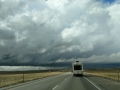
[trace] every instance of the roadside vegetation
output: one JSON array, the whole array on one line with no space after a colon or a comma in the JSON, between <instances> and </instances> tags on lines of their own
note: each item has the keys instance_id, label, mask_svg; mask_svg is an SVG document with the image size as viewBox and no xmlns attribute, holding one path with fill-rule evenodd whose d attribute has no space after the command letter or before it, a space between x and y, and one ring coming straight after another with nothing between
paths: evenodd
<instances>
[{"instance_id":1,"label":"roadside vegetation","mask_svg":"<svg viewBox=\"0 0 120 90\"><path fill-rule=\"evenodd\" d=\"M38 72L29 72L31 71L27 72L23 71L25 72L20 71L22 72L1 72L0 75L0 87L2 87L15 84L25 82L32 80L36 80L42 78L49 77L50 76L62 74L66 72L67 71L52 71Z\"/></svg>"},{"instance_id":2,"label":"roadside vegetation","mask_svg":"<svg viewBox=\"0 0 120 90\"><path fill-rule=\"evenodd\" d=\"M115 80L119 82L120 82L120 68L106 68L108 69L102 68L104 69L93 69L85 70L86 73L89 74L103 77Z\"/></svg>"}]
</instances>

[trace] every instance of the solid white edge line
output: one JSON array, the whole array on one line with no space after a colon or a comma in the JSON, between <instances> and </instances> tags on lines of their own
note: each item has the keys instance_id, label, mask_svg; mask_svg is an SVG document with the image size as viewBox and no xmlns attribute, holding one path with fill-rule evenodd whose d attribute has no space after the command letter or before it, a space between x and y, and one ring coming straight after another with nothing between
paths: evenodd
<instances>
[{"instance_id":1,"label":"solid white edge line","mask_svg":"<svg viewBox=\"0 0 120 90\"><path fill-rule=\"evenodd\" d=\"M84 78L94 86L99 90L102 90L100 88L93 83L88 79L85 77Z\"/></svg>"},{"instance_id":2,"label":"solid white edge line","mask_svg":"<svg viewBox=\"0 0 120 90\"><path fill-rule=\"evenodd\" d=\"M52 90L56 89L58 86L57 84Z\"/></svg>"}]
</instances>

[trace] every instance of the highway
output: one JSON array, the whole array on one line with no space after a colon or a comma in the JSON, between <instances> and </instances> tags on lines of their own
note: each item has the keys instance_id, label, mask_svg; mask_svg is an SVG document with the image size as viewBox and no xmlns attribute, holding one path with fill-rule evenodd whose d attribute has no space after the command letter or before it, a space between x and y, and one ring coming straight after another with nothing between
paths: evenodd
<instances>
[{"instance_id":1,"label":"highway","mask_svg":"<svg viewBox=\"0 0 120 90\"><path fill-rule=\"evenodd\" d=\"M0 88L0 90L120 90L120 84L119 82L104 78L94 76L90 75L85 75L82 77L75 77L71 74L73 73L65 73L65 74L54 76L49 77L42 79L37 80L28 82L15 85L6 87L4 88Z\"/></svg>"}]
</instances>

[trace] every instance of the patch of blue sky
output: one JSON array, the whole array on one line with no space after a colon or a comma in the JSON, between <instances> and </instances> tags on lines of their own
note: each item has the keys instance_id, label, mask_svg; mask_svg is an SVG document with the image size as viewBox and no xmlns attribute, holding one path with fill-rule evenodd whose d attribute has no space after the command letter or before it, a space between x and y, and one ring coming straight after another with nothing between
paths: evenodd
<instances>
[{"instance_id":1,"label":"patch of blue sky","mask_svg":"<svg viewBox=\"0 0 120 90\"><path fill-rule=\"evenodd\" d=\"M115 2L117 0L96 0L98 1L102 1L104 3L110 3L110 4Z\"/></svg>"},{"instance_id":2,"label":"patch of blue sky","mask_svg":"<svg viewBox=\"0 0 120 90\"><path fill-rule=\"evenodd\" d=\"M34 2L36 3L29 3L29 9L32 10L37 10L38 11L43 10L48 7L44 4L46 3L40 3Z\"/></svg>"},{"instance_id":3,"label":"patch of blue sky","mask_svg":"<svg viewBox=\"0 0 120 90\"><path fill-rule=\"evenodd\" d=\"M114 3L116 1L114 0L102 0L106 3Z\"/></svg>"}]
</instances>

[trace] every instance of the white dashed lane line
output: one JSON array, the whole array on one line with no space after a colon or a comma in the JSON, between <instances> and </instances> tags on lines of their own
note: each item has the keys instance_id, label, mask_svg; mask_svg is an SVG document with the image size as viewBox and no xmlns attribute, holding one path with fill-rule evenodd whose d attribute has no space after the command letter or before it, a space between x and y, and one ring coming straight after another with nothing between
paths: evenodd
<instances>
[{"instance_id":1,"label":"white dashed lane line","mask_svg":"<svg viewBox=\"0 0 120 90\"><path fill-rule=\"evenodd\" d=\"M55 90L58 86L57 84L52 90Z\"/></svg>"},{"instance_id":2,"label":"white dashed lane line","mask_svg":"<svg viewBox=\"0 0 120 90\"><path fill-rule=\"evenodd\" d=\"M98 90L102 90L101 89L88 79L85 77L84 77L87 81L97 88Z\"/></svg>"}]
</instances>

